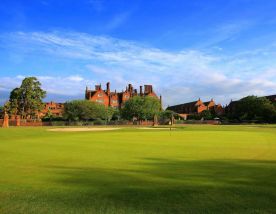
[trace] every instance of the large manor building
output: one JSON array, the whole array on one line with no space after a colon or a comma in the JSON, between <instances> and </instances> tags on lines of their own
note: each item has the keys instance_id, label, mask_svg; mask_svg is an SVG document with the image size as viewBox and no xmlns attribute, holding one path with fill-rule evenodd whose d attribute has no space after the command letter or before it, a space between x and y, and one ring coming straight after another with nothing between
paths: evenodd
<instances>
[{"instance_id":1,"label":"large manor building","mask_svg":"<svg viewBox=\"0 0 276 214\"><path fill-rule=\"evenodd\" d=\"M103 105L117 108L121 108L127 100L134 96L149 96L158 98L157 94L153 91L153 89L152 85L144 85L144 89L141 85L138 93L138 90L133 88L132 84L128 84L128 85L124 91L118 92L115 90L113 93L110 89L110 83L108 82L105 89L103 89L101 85L95 85L95 89L93 90L88 89L88 87L86 87L85 95L85 99L88 100L103 104ZM159 98L161 103L161 95Z\"/></svg>"},{"instance_id":2,"label":"large manor building","mask_svg":"<svg viewBox=\"0 0 276 214\"><path fill-rule=\"evenodd\" d=\"M128 84L128 85L125 90L121 92L117 92L116 89L113 93L110 89L110 84L109 81L106 85L106 89L102 89L102 85L95 85L95 90L91 90L86 87L85 94L85 99L105 105L107 107L121 108L125 102L129 99L134 96L149 96L158 98L158 97L154 91L152 85L148 85L140 86L140 89L138 93L137 89L134 89L132 85L133 84ZM55 117L62 117L64 109L64 104L62 103L51 102L53 101L44 103L44 107L43 108L39 114L40 119L48 114L51 115ZM159 99L161 103L161 101L162 97L160 95Z\"/></svg>"}]
</instances>

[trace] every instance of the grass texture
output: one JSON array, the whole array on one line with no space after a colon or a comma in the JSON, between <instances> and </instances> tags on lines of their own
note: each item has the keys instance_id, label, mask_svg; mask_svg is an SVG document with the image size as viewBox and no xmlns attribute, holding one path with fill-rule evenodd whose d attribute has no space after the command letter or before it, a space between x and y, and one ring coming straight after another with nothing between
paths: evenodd
<instances>
[{"instance_id":1,"label":"grass texture","mask_svg":"<svg viewBox=\"0 0 276 214\"><path fill-rule=\"evenodd\" d=\"M0 214L41 213L132 213L236 213L276 213L276 126L271 125L249 126L217 126L191 125L171 130L140 130L133 128L125 128L114 131L90 132L50 132L45 128L18 128L0 129Z\"/></svg>"}]
</instances>

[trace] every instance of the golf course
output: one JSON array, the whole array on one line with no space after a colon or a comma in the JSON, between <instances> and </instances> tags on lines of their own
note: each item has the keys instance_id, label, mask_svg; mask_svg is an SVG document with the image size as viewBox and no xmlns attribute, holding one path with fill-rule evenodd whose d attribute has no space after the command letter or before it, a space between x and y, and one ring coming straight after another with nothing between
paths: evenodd
<instances>
[{"instance_id":1,"label":"golf course","mask_svg":"<svg viewBox=\"0 0 276 214\"><path fill-rule=\"evenodd\" d=\"M0 214L41 213L117 213L210 213L276 213L276 125L239 125L235 126L211 125L187 125L171 129L154 128L140 129L136 127L120 127L115 129L97 130L101 128L82 131L63 131L59 126L57 131L54 127L12 127L0 130Z\"/></svg>"}]
</instances>

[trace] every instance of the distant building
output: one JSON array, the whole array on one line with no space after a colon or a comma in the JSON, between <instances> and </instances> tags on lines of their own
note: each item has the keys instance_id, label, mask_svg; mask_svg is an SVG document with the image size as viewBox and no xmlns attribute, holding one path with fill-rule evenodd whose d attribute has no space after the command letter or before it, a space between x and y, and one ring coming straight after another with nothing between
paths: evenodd
<instances>
[{"instance_id":1,"label":"distant building","mask_svg":"<svg viewBox=\"0 0 276 214\"><path fill-rule=\"evenodd\" d=\"M166 109L169 110L173 111L178 114L185 119L187 119L187 116L190 115L196 115L206 110L214 111L216 114L221 115L223 114L224 110L221 104L216 104L213 99L207 102L202 102L200 98L196 101L172 106L170 106Z\"/></svg>"},{"instance_id":2,"label":"distant building","mask_svg":"<svg viewBox=\"0 0 276 214\"><path fill-rule=\"evenodd\" d=\"M44 106L42 110L39 115L40 117L41 118L48 114L48 113L55 117L62 117L64 108L64 104L62 103L57 103L50 101L52 102L48 102L44 103Z\"/></svg>"},{"instance_id":3,"label":"distant building","mask_svg":"<svg viewBox=\"0 0 276 214\"><path fill-rule=\"evenodd\" d=\"M158 98L158 97L154 91L152 85L144 85L144 91L142 86L140 86L140 89L138 93L137 89L134 89L131 83L126 87L126 89L121 92L116 92L118 91L111 92L110 88L110 84L109 81L106 85L106 89L104 90L101 85L95 85L95 90L89 90L87 86L86 88L85 95L85 99L88 100L103 104L103 105L112 107L117 108L121 108L127 100L134 96L150 96ZM161 95L160 97L160 103L161 101Z\"/></svg>"}]
</instances>

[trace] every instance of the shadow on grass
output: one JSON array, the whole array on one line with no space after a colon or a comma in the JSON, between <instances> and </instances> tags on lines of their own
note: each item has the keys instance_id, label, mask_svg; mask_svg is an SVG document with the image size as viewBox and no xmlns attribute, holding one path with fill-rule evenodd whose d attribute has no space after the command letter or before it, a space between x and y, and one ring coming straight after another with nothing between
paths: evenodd
<instances>
[{"instance_id":1,"label":"shadow on grass","mask_svg":"<svg viewBox=\"0 0 276 214\"><path fill-rule=\"evenodd\" d=\"M276 211L276 161L263 161L233 160L225 161L221 160L213 161L206 160L200 161L184 161L160 159L143 159L132 167L137 170L125 169L116 169L112 170L96 168L79 168L59 166L48 166L59 174L59 179L52 181L68 189L64 192L57 192L51 195L52 201L61 203L70 209L91 210L98 211L102 213L215 213L272 213Z\"/></svg>"}]
</instances>

